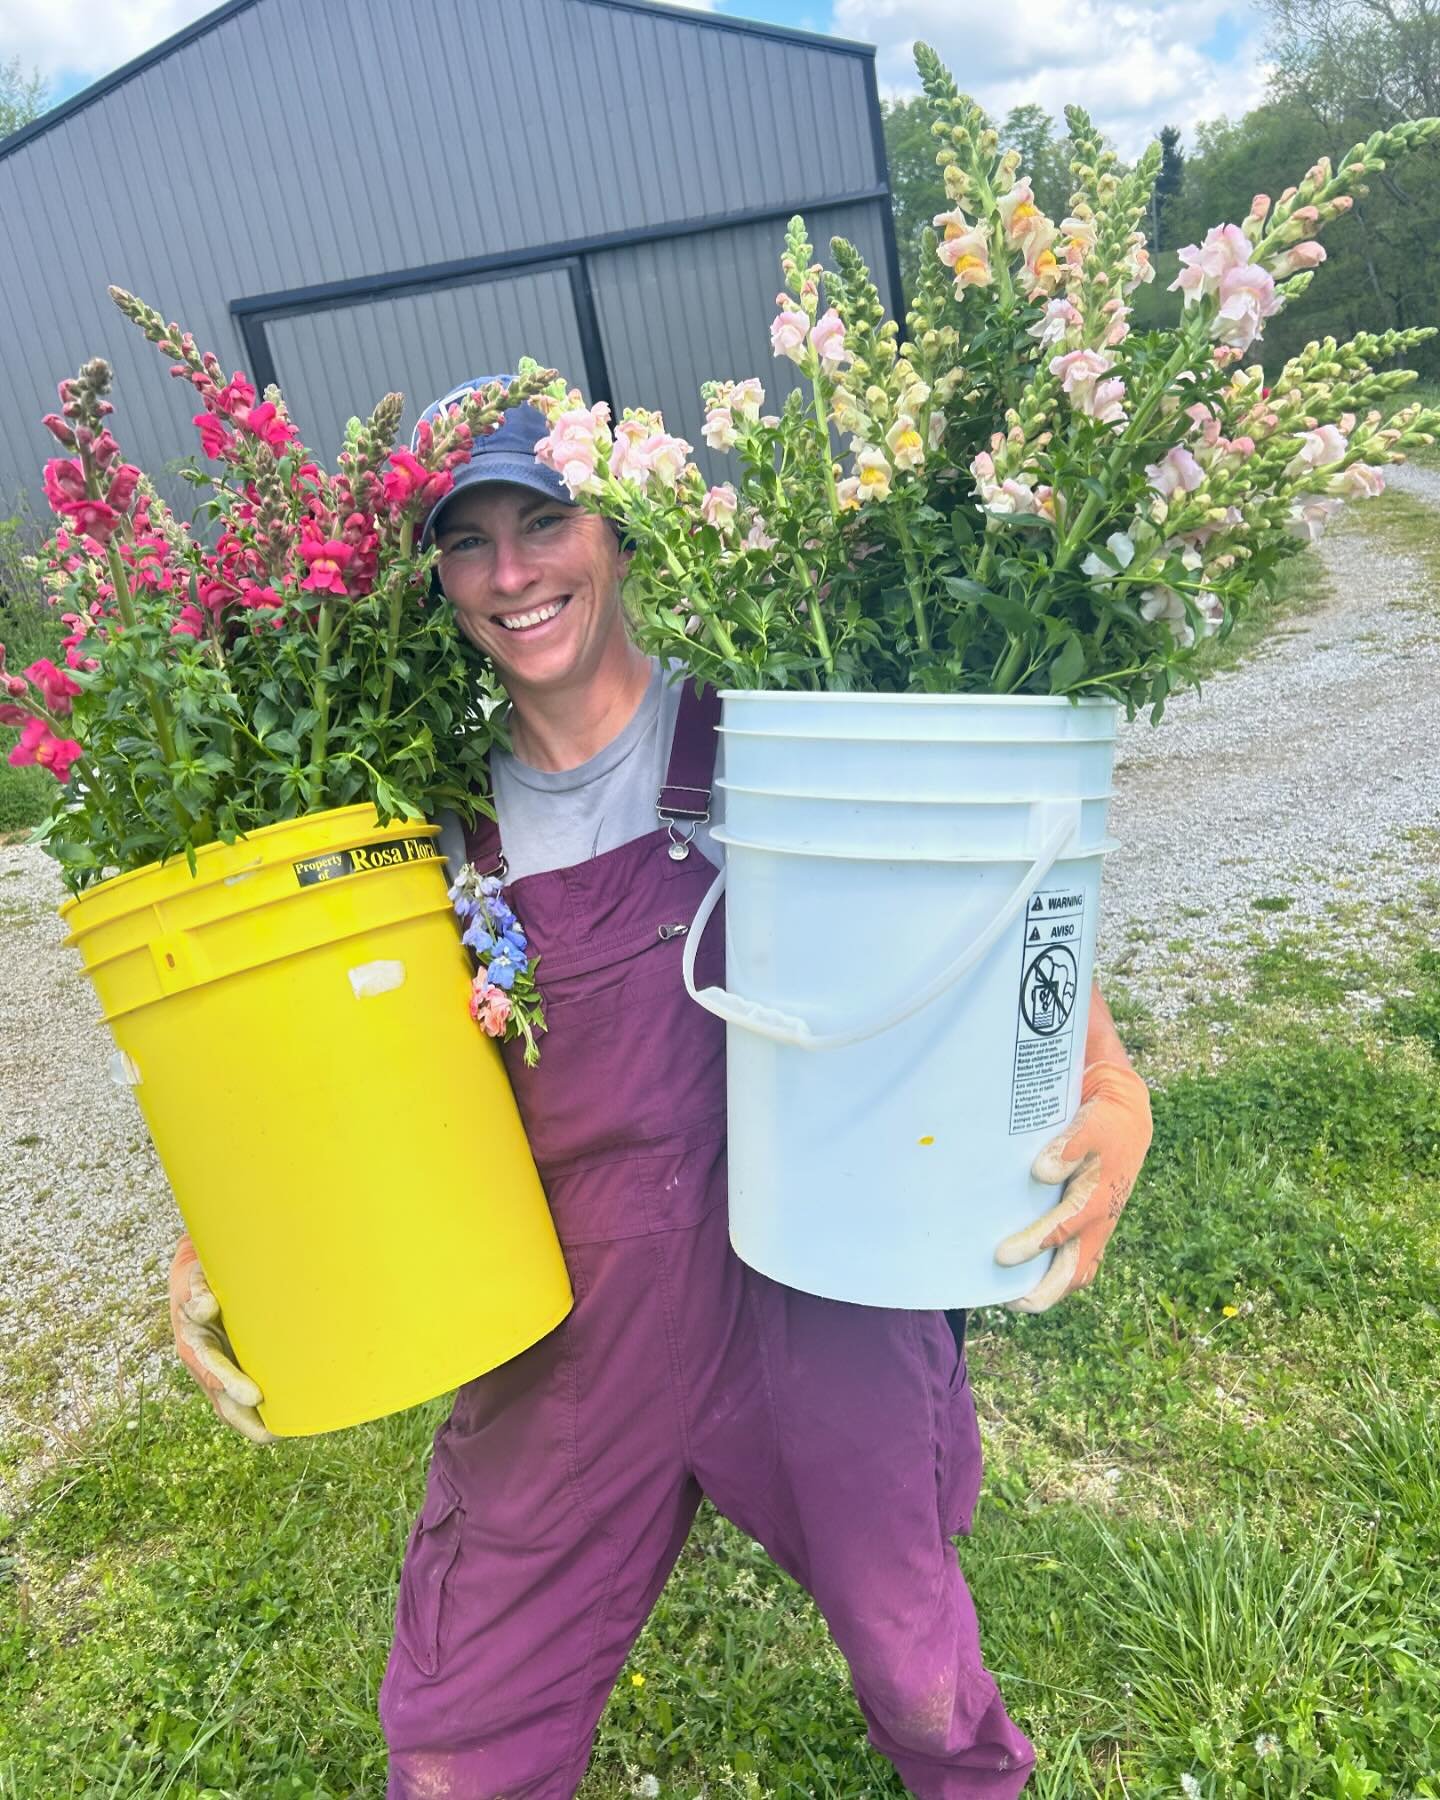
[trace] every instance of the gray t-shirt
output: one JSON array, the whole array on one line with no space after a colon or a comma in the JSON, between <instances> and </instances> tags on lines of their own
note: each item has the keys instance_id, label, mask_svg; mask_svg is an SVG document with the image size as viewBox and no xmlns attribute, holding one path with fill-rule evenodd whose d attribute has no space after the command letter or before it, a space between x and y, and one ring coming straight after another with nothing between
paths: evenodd
<instances>
[{"instance_id":1,"label":"gray t-shirt","mask_svg":"<svg viewBox=\"0 0 1440 1800\"><path fill-rule=\"evenodd\" d=\"M657 659L653 661L649 685L637 711L617 736L586 762L566 771L544 771L531 768L512 753L495 750L489 755L492 789L510 882L531 874L576 865L657 829L655 805L667 773L684 679L668 679ZM464 859L463 836L453 815L442 814L440 847L454 873ZM694 845L718 868L723 848L712 840L711 827L720 823L718 790L711 795L711 824L698 826Z\"/></svg>"}]
</instances>

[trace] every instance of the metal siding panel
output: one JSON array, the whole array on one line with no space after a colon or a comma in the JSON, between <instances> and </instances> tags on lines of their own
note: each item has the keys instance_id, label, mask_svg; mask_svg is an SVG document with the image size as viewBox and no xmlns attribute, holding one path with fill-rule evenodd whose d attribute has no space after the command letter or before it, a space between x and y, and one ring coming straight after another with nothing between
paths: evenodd
<instances>
[{"instance_id":1,"label":"metal siding panel","mask_svg":"<svg viewBox=\"0 0 1440 1800\"><path fill-rule=\"evenodd\" d=\"M567 273L561 269L272 320L268 330L278 375L307 441L331 460L351 412L367 413L385 392L398 389L407 395L403 431L406 437L421 409L461 378L512 371L520 355L529 354L579 378L582 362Z\"/></svg>"},{"instance_id":2,"label":"metal siding panel","mask_svg":"<svg viewBox=\"0 0 1440 1800\"><path fill-rule=\"evenodd\" d=\"M3 466L33 482L39 454L24 414L48 407L55 380L98 351L115 362L127 454L155 469L191 447L192 396L165 378L160 358L111 311L103 289L118 280L177 318L230 369L247 361L228 304L239 297L758 205L788 205L874 181L863 57L726 30L705 20L620 11L581 0L398 0L398 12L380 0L263 0L154 62L0 160L13 270L4 272L4 392L12 398ZM648 390L647 356L691 373L685 332L658 294L677 266L708 269L708 298L687 278L712 337L745 293L772 297L778 231L768 226L766 255L737 268L693 240L631 257L650 272L643 304L666 321L651 340L642 316L621 332L610 307L603 334ZM581 368L569 300L548 297L542 330L561 331L566 372ZM590 104L538 113L535 91L552 79L562 92L616 97L606 115ZM79 230L55 230L56 196L98 194L101 204ZM358 325L314 334L313 355L362 355ZM432 170L424 147L431 119L443 121L445 152ZM445 341L466 309L454 300L433 315Z\"/></svg>"},{"instance_id":3,"label":"metal siding panel","mask_svg":"<svg viewBox=\"0 0 1440 1800\"><path fill-rule=\"evenodd\" d=\"M734 462L703 446L700 382L758 375L767 391L767 408L777 409L799 380L793 363L770 355L768 333L779 283L783 228L778 222L727 229L666 243L649 243L592 257L592 281L618 409L634 405L659 406L670 429L695 445L696 460L711 480L730 479ZM820 260L828 261L829 238L841 235L853 242L870 263L883 301L888 305L881 203L815 210L806 223Z\"/></svg>"}]
</instances>

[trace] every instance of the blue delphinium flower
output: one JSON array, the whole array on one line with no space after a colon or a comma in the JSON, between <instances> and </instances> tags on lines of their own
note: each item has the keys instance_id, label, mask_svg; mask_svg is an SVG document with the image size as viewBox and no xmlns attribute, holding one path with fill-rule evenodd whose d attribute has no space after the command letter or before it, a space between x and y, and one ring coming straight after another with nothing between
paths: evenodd
<instances>
[{"instance_id":1,"label":"blue delphinium flower","mask_svg":"<svg viewBox=\"0 0 1440 1800\"><path fill-rule=\"evenodd\" d=\"M477 956L486 956L494 950L497 940L488 927L483 915L479 913L462 935L462 942L475 952Z\"/></svg>"},{"instance_id":2,"label":"blue delphinium flower","mask_svg":"<svg viewBox=\"0 0 1440 1800\"><path fill-rule=\"evenodd\" d=\"M518 970L505 955L496 955L487 966L487 973L493 985L507 991L512 990Z\"/></svg>"}]
</instances>

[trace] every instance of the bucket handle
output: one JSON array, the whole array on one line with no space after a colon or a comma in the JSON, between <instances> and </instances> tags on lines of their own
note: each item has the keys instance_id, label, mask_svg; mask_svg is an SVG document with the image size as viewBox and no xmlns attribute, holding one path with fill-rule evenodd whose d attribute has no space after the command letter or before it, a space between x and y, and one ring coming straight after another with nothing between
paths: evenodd
<instances>
[{"instance_id":1,"label":"bucket handle","mask_svg":"<svg viewBox=\"0 0 1440 1800\"><path fill-rule=\"evenodd\" d=\"M819 1034L806 1020L713 986L700 990L695 986L695 965L699 941L726 887L726 869L722 867L700 905L686 937L682 968L687 993L703 1008L732 1025L786 1046L813 1051L845 1048L885 1033L917 1014L969 974L1019 915L1034 887L1043 880L1078 831L1081 811L1077 802L1039 802L1032 812L1041 829L1058 814L1063 815L1047 834L1035 858L1010 896L986 928L922 987L887 1014L834 1033Z\"/></svg>"}]
</instances>

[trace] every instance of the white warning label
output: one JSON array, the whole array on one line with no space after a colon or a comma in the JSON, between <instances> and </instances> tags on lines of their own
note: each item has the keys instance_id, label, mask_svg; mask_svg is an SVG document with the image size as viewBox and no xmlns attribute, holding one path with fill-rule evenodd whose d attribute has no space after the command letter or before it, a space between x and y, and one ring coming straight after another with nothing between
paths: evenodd
<instances>
[{"instance_id":1,"label":"white warning label","mask_svg":"<svg viewBox=\"0 0 1440 1800\"><path fill-rule=\"evenodd\" d=\"M1078 999L1079 963L1084 921L1085 893L1081 889L1040 890L1032 896L1024 916L1022 953L1020 968L1010 1130L1013 1135L1063 1123L1075 1045L1074 1022Z\"/></svg>"}]
</instances>

